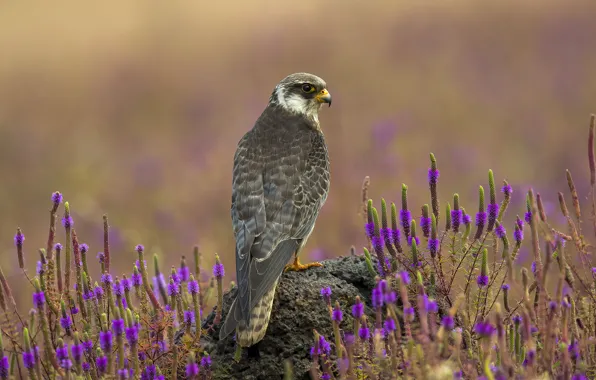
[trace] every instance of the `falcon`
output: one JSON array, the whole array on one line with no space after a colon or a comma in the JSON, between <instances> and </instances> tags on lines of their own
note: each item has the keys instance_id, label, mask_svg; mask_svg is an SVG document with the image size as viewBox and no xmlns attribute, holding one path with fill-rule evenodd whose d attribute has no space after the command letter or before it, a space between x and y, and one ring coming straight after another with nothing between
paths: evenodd
<instances>
[{"instance_id":1,"label":"falcon","mask_svg":"<svg viewBox=\"0 0 596 380\"><path fill-rule=\"evenodd\" d=\"M325 81L315 75L307 73L294 73L281 80L273 90L268 104L249 132L239 141L234 158L233 171L231 215L236 244L236 256L237 294L220 332L221 340L236 330L236 342L242 347L251 347L263 339L267 330L277 284L284 269L302 271L322 264L315 262L306 265L300 263L298 256L313 230L318 214L327 197L330 184L330 167L326 143L319 123L318 112L325 103L331 106L331 96L326 87ZM293 258L293 263L286 265Z\"/></svg>"}]
</instances>

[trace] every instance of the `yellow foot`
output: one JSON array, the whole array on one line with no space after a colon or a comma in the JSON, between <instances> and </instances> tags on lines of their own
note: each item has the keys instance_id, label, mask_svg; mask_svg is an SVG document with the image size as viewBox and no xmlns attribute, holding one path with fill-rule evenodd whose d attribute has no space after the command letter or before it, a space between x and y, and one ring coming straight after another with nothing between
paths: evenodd
<instances>
[{"instance_id":1,"label":"yellow foot","mask_svg":"<svg viewBox=\"0 0 596 380\"><path fill-rule=\"evenodd\" d=\"M296 257L293 263L285 266L284 272L291 271L303 271L308 269L312 267L321 267L324 265L318 262L314 262L306 264L301 264L299 261L298 257Z\"/></svg>"}]
</instances>

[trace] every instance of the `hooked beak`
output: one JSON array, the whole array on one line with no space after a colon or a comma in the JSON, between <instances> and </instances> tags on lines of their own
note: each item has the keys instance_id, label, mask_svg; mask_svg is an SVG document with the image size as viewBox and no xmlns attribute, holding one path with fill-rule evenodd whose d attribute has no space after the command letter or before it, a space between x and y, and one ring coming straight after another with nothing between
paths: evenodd
<instances>
[{"instance_id":1,"label":"hooked beak","mask_svg":"<svg viewBox=\"0 0 596 380\"><path fill-rule=\"evenodd\" d=\"M326 90L328 89L323 89L316 95L315 99L320 103L328 103L330 108L332 101L332 99L331 94Z\"/></svg>"}]
</instances>

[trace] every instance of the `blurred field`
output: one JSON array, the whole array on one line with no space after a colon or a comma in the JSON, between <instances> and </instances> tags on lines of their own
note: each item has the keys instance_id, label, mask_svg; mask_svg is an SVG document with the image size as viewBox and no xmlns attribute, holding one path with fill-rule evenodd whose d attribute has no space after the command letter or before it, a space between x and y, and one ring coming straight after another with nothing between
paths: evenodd
<instances>
[{"instance_id":1,"label":"blurred field","mask_svg":"<svg viewBox=\"0 0 596 380\"><path fill-rule=\"evenodd\" d=\"M595 3L591 1L442 1L254 1L246 2L109 2L90 4L71 1L48 4L29 2L3 3L0 13L0 263L12 281L19 278L12 239L17 226L24 228L29 270L34 271L36 249L45 245L51 191L60 190L71 204L77 233L94 253L101 250L101 215L110 215L116 275L130 271L134 244L143 243L151 253L159 252L164 266L174 265L182 254L190 255L193 244L199 244L210 265L215 251L222 255L230 280L234 272L233 241L229 214L232 158L238 141L263 109L275 84L288 73L305 70L324 77L334 98L333 107L323 110L321 118L332 156L332 190L308 245L311 259L348 253L350 245L362 246L365 240L358 210L363 176L372 176L371 197L398 201L401 182L409 184L413 210L428 201L426 177L429 151L436 153L441 171L440 192L444 201L458 191L467 210L475 210L478 183L486 186L487 169L493 168L497 179L507 178L515 189L511 215L523 212L523 192L532 185L548 200L556 202L556 192L565 189L564 169L572 169L581 195L588 195L586 148L589 114L596 111ZM556 216L555 203L548 206Z\"/></svg>"}]
</instances>

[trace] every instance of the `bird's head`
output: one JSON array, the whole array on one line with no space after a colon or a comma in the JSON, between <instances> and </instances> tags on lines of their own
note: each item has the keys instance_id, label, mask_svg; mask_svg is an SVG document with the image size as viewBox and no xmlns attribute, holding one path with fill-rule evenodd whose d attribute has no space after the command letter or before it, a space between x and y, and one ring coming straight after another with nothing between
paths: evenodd
<instances>
[{"instance_id":1,"label":"bird's head","mask_svg":"<svg viewBox=\"0 0 596 380\"><path fill-rule=\"evenodd\" d=\"M294 73L286 77L278 83L273 92L270 99L270 103L277 105L293 113L300 114L317 119L318 111L325 102L331 107L331 94L327 91L325 81L319 77L315 75L307 73Z\"/></svg>"}]
</instances>

